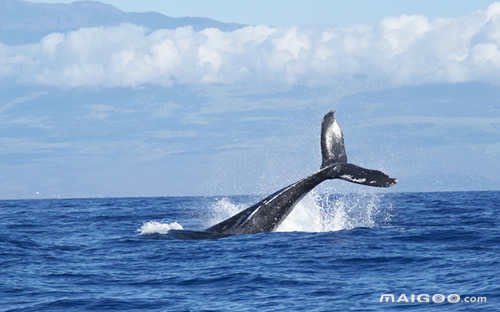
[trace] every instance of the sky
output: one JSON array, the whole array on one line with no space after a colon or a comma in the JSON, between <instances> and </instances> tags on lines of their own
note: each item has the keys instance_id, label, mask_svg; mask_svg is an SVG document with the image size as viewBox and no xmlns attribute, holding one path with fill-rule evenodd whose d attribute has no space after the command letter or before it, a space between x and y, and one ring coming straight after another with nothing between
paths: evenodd
<instances>
[{"instance_id":1,"label":"sky","mask_svg":"<svg viewBox=\"0 0 500 312\"><path fill-rule=\"evenodd\" d=\"M476 1L405 2L401 1L352 2L314 1L315 6L303 7L306 2L252 1L253 8L246 7L240 2L183 2L167 9L168 1L141 1L142 9L134 7L139 1L119 1L119 8L129 11L154 10L173 16L195 15L251 25L231 31L185 27L174 29L152 29L128 23L60 31L44 35L25 45L0 44L0 198L22 198L252 194L271 192L314 172L320 164L319 131L323 114L333 108L344 132L349 160L365 167L383 170L400 181L391 191L432 191L500 189L500 107L500 3ZM326 184L338 191L375 191L365 187L338 182Z\"/></svg>"},{"instance_id":2,"label":"sky","mask_svg":"<svg viewBox=\"0 0 500 312\"><path fill-rule=\"evenodd\" d=\"M252 25L257 24L280 26L303 25L325 25L348 26L356 24L374 24L386 16L413 15L424 15L428 17L453 17L465 15L476 10L487 8L494 1L477 0L473 1L463 0L422 1L394 0L362 1L363 0L345 1L317 0L310 1L294 0L255 0L249 1L215 0L210 1L198 0L168 0L164 1L152 0L105 0L101 2L110 4L125 11L139 12L144 11L153 11L160 12L166 15L175 17L194 16L207 17L226 22L232 22ZM74 1L65 0L31 0L31 2L58 3L70 3Z\"/></svg>"}]
</instances>

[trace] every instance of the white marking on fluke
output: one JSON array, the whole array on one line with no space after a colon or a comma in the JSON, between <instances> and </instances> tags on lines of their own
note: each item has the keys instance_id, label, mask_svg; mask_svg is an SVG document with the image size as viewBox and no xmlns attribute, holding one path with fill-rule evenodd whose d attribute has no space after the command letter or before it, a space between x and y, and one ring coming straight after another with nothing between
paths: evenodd
<instances>
[{"instance_id":1,"label":"white marking on fluke","mask_svg":"<svg viewBox=\"0 0 500 312\"><path fill-rule=\"evenodd\" d=\"M344 179L345 179L355 182L359 183L363 183L366 182L366 178L354 178L353 176L349 175L341 175L340 177ZM374 181L370 182L371 183Z\"/></svg>"},{"instance_id":2,"label":"white marking on fluke","mask_svg":"<svg viewBox=\"0 0 500 312\"><path fill-rule=\"evenodd\" d=\"M335 136L335 137L340 138L342 137L342 132L336 120L335 120L331 128L330 128L333 132Z\"/></svg>"},{"instance_id":3,"label":"white marking on fluke","mask_svg":"<svg viewBox=\"0 0 500 312\"><path fill-rule=\"evenodd\" d=\"M339 141L342 137L342 133L341 129L336 120L335 120L331 126L327 129L326 138L326 142L327 150L329 155L333 155L333 150L334 142L332 142L335 138L335 141Z\"/></svg>"}]
</instances>

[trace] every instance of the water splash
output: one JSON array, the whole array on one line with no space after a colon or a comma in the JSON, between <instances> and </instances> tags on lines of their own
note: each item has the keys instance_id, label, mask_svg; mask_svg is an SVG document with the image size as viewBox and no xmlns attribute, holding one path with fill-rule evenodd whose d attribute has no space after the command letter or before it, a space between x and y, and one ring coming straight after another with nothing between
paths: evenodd
<instances>
[{"instance_id":1,"label":"water splash","mask_svg":"<svg viewBox=\"0 0 500 312\"><path fill-rule=\"evenodd\" d=\"M182 225L176 222L168 223L164 223L156 221L147 221L149 222L144 222L143 224L137 231L140 235L157 234L166 234L171 230L181 230L183 229Z\"/></svg>"},{"instance_id":2,"label":"water splash","mask_svg":"<svg viewBox=\"0 0 500 312\"><path fill-rule=\"evenodd\" d=\"M389 209L382 209L379 195L374 193L325 194L320 194L312 190L295 208L278 228L277 231L284 232L289 231L322 232L334 231L364 227L374 227L382 216L385 223L390 219Z\"/></svg>"},{"instance_id":3,"label":"water splash","mask_svg":"<svg viewBox=\"0 0 500 312\"><path fill-rule=\"evenodd\" d=\"M250 203L244 204L246 203L234 204L228 197L223 197L216 200L209 208L209 214L207 222L207 226L210 226L222 221L232 216L246 208L249 207Z\"/></svg>"},{"instance_id":4,"label":"water splash","mask_svg":"<svg viewBox=\"0 0 500 312\"><path fill-rule=\"evenodd\" d=\"M383 207L381 205L380 195L375 193L324 194L319 194L313 190L300 201L295 208L279 227L276 231L281 232L295 231L312 232L323 232L336 231L361 227L372 227L381 222L384 223L390 221L391 206ZM212 225L225 219L248 207L249 204L235 204L228 197L217 199L210 208L209 217L209 223Z\"/></svg>"}]
</instances>

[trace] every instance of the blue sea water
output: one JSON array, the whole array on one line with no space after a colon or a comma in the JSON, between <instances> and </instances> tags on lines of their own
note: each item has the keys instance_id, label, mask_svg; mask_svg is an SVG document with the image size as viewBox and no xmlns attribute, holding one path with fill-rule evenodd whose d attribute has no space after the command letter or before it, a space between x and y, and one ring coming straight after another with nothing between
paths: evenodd
<instances>
[{"instance_id":1,"label":"blue sea water","mask_svg":"<svg viewBox=\"0 0 500 312\"><path fill-rule=\"evenodd\" d=\"M417 310L422 311L500 311L500 219L498 215L500 204L500 192L447 192L441 193L309 194L277 232L234 236L219 239L189 240L178 239L167 233L171 229L202 229L234 213L259 198L250 196L228 197L190 197L8 200L0 201L0 311L349 311ZM479 296L488 298L486 303L434 303L431 296L457 294L461 298ZM403 302L401 293L411 301L411 295L430 294L430 303ZM380 303L381 294L394 294L400 303Z\"/></svg>"}]
</instances>

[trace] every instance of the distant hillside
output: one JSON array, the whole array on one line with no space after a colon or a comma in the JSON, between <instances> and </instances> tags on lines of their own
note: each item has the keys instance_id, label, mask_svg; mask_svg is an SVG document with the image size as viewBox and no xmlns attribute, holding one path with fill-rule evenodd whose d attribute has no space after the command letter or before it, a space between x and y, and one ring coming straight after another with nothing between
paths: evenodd
<instances>
[{"instance_id":1,"label":"distant hillside","mask_svg":"<svg viewBox=\"0 0 500 312\"><path fill-rule=\"evenodd\" d=\"M243 25L232 23L224 23L211 19L199 17L186 17L176 18L153 12L135 13L122 11L110 5L92 1L80 1L69 4L57 4L35 3L18 0L0 0L0 42L11 45L31 43L38 41L44 36L53 32L65 32L84 27L107 26L117 25L121 23L130 23L143 26L151 30L191 26L197 30L214 27L226 32L242 27Z\"/></svg>"}]
</instances>

